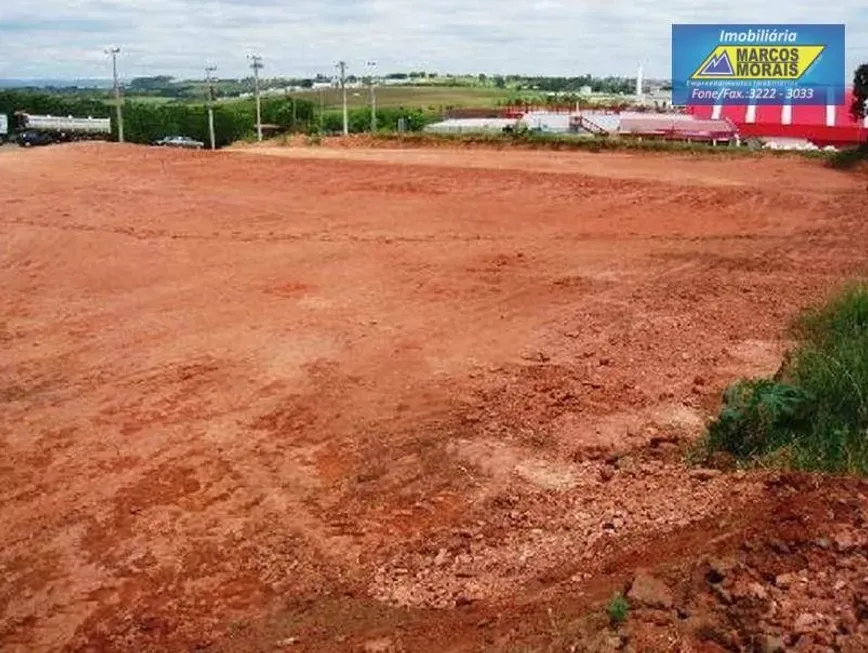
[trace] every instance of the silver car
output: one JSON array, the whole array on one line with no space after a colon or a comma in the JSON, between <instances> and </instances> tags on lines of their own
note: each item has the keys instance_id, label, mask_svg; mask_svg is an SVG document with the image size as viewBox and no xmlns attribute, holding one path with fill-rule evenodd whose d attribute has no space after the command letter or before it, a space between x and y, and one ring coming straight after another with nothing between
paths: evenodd
<instances>
[{"instance_id":1,"label":"silver car","mask_svg":"<svg viewBox=\"0 0 868 653\"><path fill-rule=\"evenodd\" d=\"M175 147L193 149L204 149L204 143L185 136L169 136L155 141L154 145L166 147Z\"/></svg>"}]
</instances>

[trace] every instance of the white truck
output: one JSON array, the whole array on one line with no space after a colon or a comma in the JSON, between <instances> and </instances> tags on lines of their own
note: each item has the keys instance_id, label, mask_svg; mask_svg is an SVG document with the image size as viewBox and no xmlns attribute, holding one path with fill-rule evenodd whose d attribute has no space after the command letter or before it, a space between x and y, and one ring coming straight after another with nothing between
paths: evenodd
<instances>
[{"instance_id":1,"label":"white truck","mask_svg":"<svg viewBox=\"0 0 868 653\"><path fill-rule=\"evenodd\" d=\"M8 118L6 114L0 113L0 144L4 143L8 137Z\"/></svg>"},{"instance_id":2,"label":"white truck","mask_svg":"<svg viewBox=\"0 0 868 653\"><path fill-rule=\"evenodd\" d=\"M23 112L17 114L19 126L17 141L23 147L81 140L107 139L111 133L111 121L107 118L83 118L28 114Z\"/></svg>"}]
</instances>

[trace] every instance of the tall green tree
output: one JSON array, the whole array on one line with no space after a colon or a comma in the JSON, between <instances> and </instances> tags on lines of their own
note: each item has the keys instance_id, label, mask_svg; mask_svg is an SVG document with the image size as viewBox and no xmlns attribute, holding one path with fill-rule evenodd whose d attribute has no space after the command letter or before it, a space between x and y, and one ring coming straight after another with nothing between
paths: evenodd
<instances>
[{"instance_id":1,"label":"tall green tree","mask_svg":"<svg viewBox=\"0 0 868 653\"><path fill-rule=\"evenodd\" d=\"M868 110L868 105L865 104L868 102L868 63L859 66L856 70L854 75L853 90L853 98L851 108L851 114L857 120L864 119Z\"/></svg>"}]
</instances>

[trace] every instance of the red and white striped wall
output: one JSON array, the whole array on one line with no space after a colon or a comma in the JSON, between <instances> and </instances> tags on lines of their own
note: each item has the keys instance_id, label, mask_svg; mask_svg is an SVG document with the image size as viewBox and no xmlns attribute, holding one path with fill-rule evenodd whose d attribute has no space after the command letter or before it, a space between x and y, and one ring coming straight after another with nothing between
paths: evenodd
<instances>
[{"instance_id":1,"label":"red and white striped wall","mask_svg":"<svg viewBox=\"0 0 868 653\"><path fill-rule=\"evenodd\" d=\"M759 105L695 106L689 108L690 113L703 118L720 119L725 118L730 120L739 128L739 134L742 138L761 137L776 137L804 138L815 142L818 146L833 145L838 146L865 142L868 135L868 116L862 121L855 121L849 112L853 94L848 91L844 105L815 106L799 105L785 105L781 106Z\"/></svg>"}]
</instances>

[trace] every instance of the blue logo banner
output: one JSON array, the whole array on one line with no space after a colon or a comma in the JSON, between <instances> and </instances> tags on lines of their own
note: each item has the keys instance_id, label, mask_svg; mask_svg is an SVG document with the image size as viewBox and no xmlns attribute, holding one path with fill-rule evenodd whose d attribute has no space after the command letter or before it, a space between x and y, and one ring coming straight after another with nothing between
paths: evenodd
<instances>
[{"instance_id":1,"label":"blue logo banner","mask_svg":"<svg viewBox=\"0 0 868 653\"><path fill-rule=\"evenodd\" d=\"M747 105L751 104L782 105L790 104L839 105L844 102L846 72L845 67L845 25L813 24L750 25L740 24L673 24L672 29L672 69L673 105Z\"/></svg>"}]
</instances>

